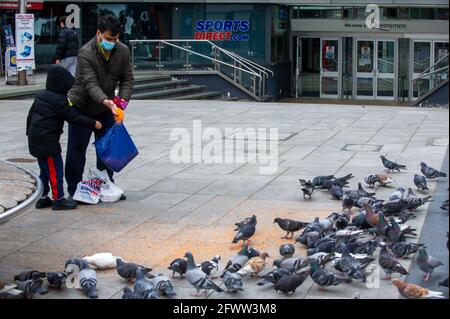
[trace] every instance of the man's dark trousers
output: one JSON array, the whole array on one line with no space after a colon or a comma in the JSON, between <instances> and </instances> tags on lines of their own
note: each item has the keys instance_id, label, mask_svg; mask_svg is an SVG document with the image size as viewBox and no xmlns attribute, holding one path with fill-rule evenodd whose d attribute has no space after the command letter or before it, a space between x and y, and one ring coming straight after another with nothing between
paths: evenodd
<instances>
[{"instance_id":1,"label":"man's dark trousers","mask_svg":"<svg viewBox=\"0 0 450 319\"><path fill-rule=\"evenodd\" d=\"M98 121L100 121L103 127L100 131L73 125L69 125L65 172L66 179L68 186L68 194L73 197L76 191L77 185L82 179L86 161L86 152L89 145L91 136L94 131L95 139L97 139L106 133L107 129L113 126L115 122L111 111L107 110L97 115L91 117ZM97 156L97 168L101 171L106 170L112 182L113 180L113 171L107 168ZM83 115L88 115L78 109L76 111Z\"/></svg>"}]
</instances>

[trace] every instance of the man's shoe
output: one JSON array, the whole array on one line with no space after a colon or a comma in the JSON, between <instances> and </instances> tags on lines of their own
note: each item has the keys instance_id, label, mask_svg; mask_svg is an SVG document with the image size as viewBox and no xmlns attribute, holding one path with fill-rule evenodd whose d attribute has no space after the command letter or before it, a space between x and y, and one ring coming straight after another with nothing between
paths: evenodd
<instances>
[{"instance_id":1,"label":"man's shoe","mask_svg":"<svg viewBox=\"0 0 450 319\"><path fill-rule=\"evenodd\" d=\"M75 201L69 197L68 199L63 198L63 199L56 201L54 201L54 203L52 207L53 210L71 210L76 209L78 205L76 201Z\"/></svg>"},{"instance_id":2,"label":"man's shoe","mask_svg":"<svg viewBox=\"0 0 450 319\"><path fill-rule=\"evenodd\" d=\"M47 197L39 199L36 203L35 206L36 209L41 209L48 208L53 206L53 201L48 197Z\"/></svg>"}]
</instances>

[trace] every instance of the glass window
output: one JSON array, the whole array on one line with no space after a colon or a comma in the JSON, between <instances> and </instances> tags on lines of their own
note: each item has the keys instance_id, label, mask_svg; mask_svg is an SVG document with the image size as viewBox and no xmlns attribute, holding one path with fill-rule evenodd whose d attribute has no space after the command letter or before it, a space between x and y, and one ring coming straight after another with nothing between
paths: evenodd
<instances>
[{"instance_id":1,"label":"glass window","mask_svg":"<svg viewBox=\"0 0 450 319\"><path fill-rule=\"evenodd\" d=\"M408 9L411 9L406 7L402 7L400 8L399 9L399 19L409 19L410 17L410 10Z\"/></svg>"},{"instance_id":2,"label":"glass window","mask_svg":"<svg viewBox=\"0 0 450 319\"><path fill-rule=\"evenodd\" d=\"M335 19L339 19L342 18L342 8L340 7L300 7L299 17L303 19L310 18Z\"/></svg>"},{"instance_id":3,"label":"glass window","mask_svg":"<svg viewBox=\"0 0 450 319\"><path fill-rule=\"evenodd\" d=\"M356 17L355 10L356 12L355 8L351 7L344 7L342 11L342 17L345 19L353 19Z\"/></svg>"},{"instance_id":4,"label":"glass window","mask_svg":"<svg viewBox=\"0 0 450 319\"><path fill-rule=\"evenodd\" d=\"M436 19L439 20L449 20L449 9L447 8L443 8L441 9L436 9Z\"/></svg>"},{"instance_id":5,"label":"glass window","mask_svg":"<svg viewBox=\"0 0 450 319\"><path fill-rule=\"evenodd\" d=\"M387 19L398 19L398 8L394 7L383 7L385 8L381 8L382 14L382 18Z\"/></svg>"},{"instance_id":6,"label":"glass window","mask_svg":"<svg viewBox=\"0 0 450 319\"><path fill-rule=\"evenodd\" d=\"M434 8L410 8L410 18L413 19L427 19L431 20L434 19Z\"/></svg>"},{"instance_id":7,"label":"glass window","mask_svg":"<svg viewBox=\"0 0 450 319\"><path fill-rule=\"evenodd\" d=\"M287 30L288 12L286 6L272 6L272 26L271 49L271 61L274 63L288 61L287 52L287 45L288 40L287 35Z\"/></svg>"}]
</instances>

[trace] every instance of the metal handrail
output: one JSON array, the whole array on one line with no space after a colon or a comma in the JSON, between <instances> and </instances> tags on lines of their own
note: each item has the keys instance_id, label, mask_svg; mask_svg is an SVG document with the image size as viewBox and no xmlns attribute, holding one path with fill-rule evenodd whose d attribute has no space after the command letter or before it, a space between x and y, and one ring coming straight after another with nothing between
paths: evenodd
<instances>
[{"instance_id":1,"label":"metal handrail","mask_svg":"<svg viewBox=\"0 0 450 319\"><path fill-rule=\"evenodd\" d=\"M242 73L249 75L253 86L249 87L251 94L260 99L265 93L266 84L265 81L269 76L269 72L273 77L274 73L273 71L258 64L242 57L231 51L222 48L208 40L191 40L187 39L161 40L135 40L130 40L132 52L132 62L134 67L135 62L134 45L140 43L154 43L158 44L159 54L159 62L158 66L160 71L164 67L161 60L161 53L162 45L167 45L178 50L186 52L186 68L189 72L191 70L189 62L189 55L193 55L213 62L216 66L216 71L231 79L235 85L242 87ZM209 44L216 54L212 57L203 54L190 49L189 43L205 43ZM234 70L234 73L230 75L220 69L220 65L228 67ZM217 57L222 55L221 53L229 58L233 61L233 64L228 63ZM177 43L186 43L186 46L181 46ZM259 82L257 85L257 79Z\"/></svg>"},{"instance_id":2,"label":"metal handrail","mask_svg":"<svg viewBox=\"0 0 450 319\"><path fill-rule=\"evenodd\" d=\"M442 71L446 71L448 72L449 66L444 66L446 67L443 67L439 69L437 69L431 72L429 72L425 74L421 74L413 79L413 81L426 77L431 76L433 74L438 73ZM446 72L442 72L444 73Z\"/></svg>"},{"instance_id":3,"label":"metal handrail","mask_svg":"<svg viewBox=\"0 0 450 319\"><path fill-rule=\"evenodd\" d=\"M421 73L415 78L411 81L413 81L418 78L424 76L422 75L426 74L431 70L435 68L435 66L436 66L443 61L443 60L448 59L449 53L446 54L446 55L441 58L431 66Z\"/></svg>"}]
</instances>

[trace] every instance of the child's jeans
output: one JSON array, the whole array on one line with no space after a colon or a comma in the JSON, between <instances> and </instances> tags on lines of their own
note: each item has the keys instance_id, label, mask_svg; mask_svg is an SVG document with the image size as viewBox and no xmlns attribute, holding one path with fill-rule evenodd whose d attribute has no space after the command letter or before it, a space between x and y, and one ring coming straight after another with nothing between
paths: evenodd
<instances>
[{"instance_id":1,"label":"child's jeans","mask_svg":"<svg viewBox=\"0 0 450 319\"><path fill-rule=\"evenodd\" d=\"M64 190L63 186L64 176L64 171L63 160L61 154L45 158L38 158L38 163L41 171L40 174L40 178L43 184L44 188L42 196L47 196L50 190L49 183L52 191L52 196L54 201L60 200L64 198Z\"/></svg>"}]
</instances>

